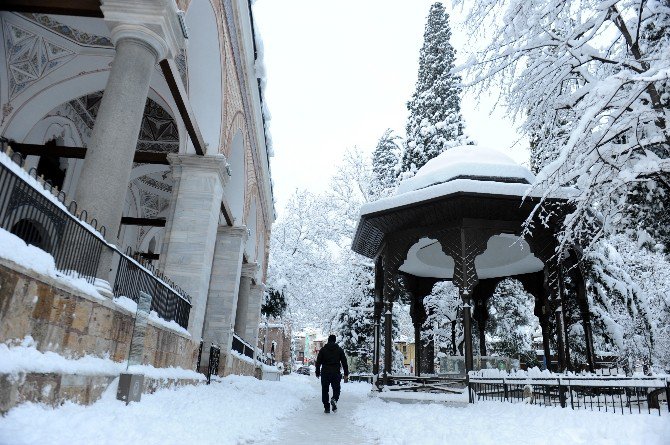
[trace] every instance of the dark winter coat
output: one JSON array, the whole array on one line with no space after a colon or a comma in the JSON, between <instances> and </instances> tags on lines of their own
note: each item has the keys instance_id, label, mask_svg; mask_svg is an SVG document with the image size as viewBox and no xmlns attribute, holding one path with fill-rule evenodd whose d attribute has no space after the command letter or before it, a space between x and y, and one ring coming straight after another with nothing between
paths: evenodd
<instances>
[{"instance_id":1,"label":"dark winter coat","mask_svg":"<svg viewBox=\"0 0 670 445\"><path fill-rule=\"evenodd\" d=\"M341 365L344 371L345 376L349 375L347 360L344 352L342 348L334 342L329 342L318 352L316 363L316 370L315 370L317 377L321 372L326 373L339 374Z\"/></svg>"}]
</instances>

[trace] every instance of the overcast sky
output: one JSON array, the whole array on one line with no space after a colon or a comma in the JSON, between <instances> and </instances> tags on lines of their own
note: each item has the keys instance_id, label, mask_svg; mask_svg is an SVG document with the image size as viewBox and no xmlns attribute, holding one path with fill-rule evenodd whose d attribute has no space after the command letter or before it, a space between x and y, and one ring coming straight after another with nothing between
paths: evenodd
<instances>
[{"instance_id":1,"label":"overcast sky","mask_svg":"<svg viewBox=\"0 0 670 445\"><path fill-rule=\"evenodd\" d=\"M371 152L385 129L390 128L403 137L407 114L406 103L414 90L426 16L433 1L419 0L340 0L336 2L317 0L255 0L254 17L264 43L267 84L265 95L272 117L270 126L275 154L271 162L277 213L281 212L290 195L297 189L320 191L325 189L346 148L356 146ZM475 98L465 93L462 104L467 134L481 145L496 148L509 154L517 161L527 163L527 141L519 142L515 123L506 119L502 108L490 115L494 97L480 97L479 107ZM452 41L460 60L466 59L466 37L461 27L459 11L451 13Z\"/></svg>"}]
</instances>

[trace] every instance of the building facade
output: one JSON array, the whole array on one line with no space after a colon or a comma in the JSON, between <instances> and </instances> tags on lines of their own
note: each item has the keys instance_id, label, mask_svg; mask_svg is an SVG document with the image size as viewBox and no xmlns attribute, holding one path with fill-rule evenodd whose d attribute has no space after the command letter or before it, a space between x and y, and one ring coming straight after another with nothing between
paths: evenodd
<instances>
[{"instance_id":1,"label":"building facade","mask_svg":"<svg viewBox=\"0 0 670 445\"><path fill-rule=\"evenodd\" d=\"M252 346L256 344L266 276L271 223L275 220L261 85L256 73L257 49L249 1L245 0L103 0L99 1L8 1L0 5L0 27L2 31L0 78L0 137L25 157L25 165L63 192L102 227L107 242L153 266L190 296L191 306L187 328L193 342L217 343L229 357L234 334ZM119 272L119 262L103 251L96 274L96 285L104 294Z\"/></svg>"}]
</instances>

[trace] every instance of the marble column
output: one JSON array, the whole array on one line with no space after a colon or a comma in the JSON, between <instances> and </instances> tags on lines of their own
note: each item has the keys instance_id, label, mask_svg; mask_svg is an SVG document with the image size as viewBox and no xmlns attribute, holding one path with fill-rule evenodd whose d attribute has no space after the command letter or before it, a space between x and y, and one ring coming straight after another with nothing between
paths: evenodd
<instances>
[{"instance_id":1,"label":"marble column","mask_svg":"<svg viewBox=\"0 0 670 445\"><path fill-rule=\"evenodd\" d=\"M247 338L247 322L248 320L247 313L251 298L250 290L251 290L252 281L255 277L258 270L258 263L247 263L242 265L241 277L239 283L239 291L234 328L235 333L253 346L252 339Z\"/></svg>"},{"instance_id":2,"label":"marble column","mask_svg":"<svg viewBox=\"0 0 670 445\"><path fill-rule=\"evenodd\" d=\"M247 318L245 335L248 342L255 346L258 344L258 336L261 313L261 309L264 299L265 286L261 283L257 284L253 284L250 286L249 297L246 315Z\"/></svg>"},{"instance_id":3,"label":"marble column","mask_svg":"<svg viewBox=\"0 0 670 445\"><path fill-rule=\"evenodd\" d=\"M236 314L244 248L248 236L248 232L245 226L232 227L228 226L218 226L208 294L204 324L203 339L207 342L212 342L219 345L222 353L226 354L230 352L232 344L232 335L235 323Z\"/></svg>"},{"instance_id":4,"label":"marble column","mask_svg":"<svg viewBox=\"0 0 670 445\"><path fill-rule=\"evenodd\" d=\"M200 339L202 335L211 275L220 217L220 209L224 185L228 178L225 172L226 159L222 155L208 156L168 154L168 159L171 165L174 181L164 240L160 256L160 266L166 275L185 290L191 296L192 302L188 328L194 340Z\"/></svg>"},{"instance_id":5,"label":"marble column","mask_svg":"<svg viewBox=\"0 0 670 445\"><path fill-rule=\"evenodd\" d=\"M101 8L107 24L111 31L111 38L116 50L111 70L100 105L75 193L78 208L87 210L88 215L106 228L106 238L112 243L116 243L136 147L150 82L156 62L172 55L184 45L184 38L178 28L178 18L170 0L151 0L142 5L141 11L136 11L135 0L106 0ZM98 277L108 279L111 263L111 251L103 255L98 271Z\"/></svg>"}]
</instances>

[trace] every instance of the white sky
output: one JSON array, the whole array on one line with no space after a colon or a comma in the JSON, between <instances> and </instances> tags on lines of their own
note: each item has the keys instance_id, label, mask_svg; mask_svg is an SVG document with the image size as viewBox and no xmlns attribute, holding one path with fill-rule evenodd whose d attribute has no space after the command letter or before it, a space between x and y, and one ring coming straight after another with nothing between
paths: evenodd
<instances>
[{"instance_id":1,"label":"white sky","mask_svg":"<svg viewBox=\"0 0 670 445\"><path fill-rule=\"evenodd\" d=\"M281 214L284 205L296 188L317 191L325 190L345 150L355 145L371 153L385 129L390 127L403 138L407 114L406 103L414 89L426 17L432 0L341 0L334 2L319 0L255 0L254 17L264 43L267 80L265 95L272 117L270 124L275 156L271 161L277 213ZM518 125L505 118L504 110L500 109L489 115L495 97L480 97L479 108L476 99L465 93L462 102L462 111L466 121L466 133L480 144L506 152L519 162L527 163L527 142L521 141L512 149L519 137L515 129ZM451 13L452 45L456 48L459 60L465 60L466 37L461 27L458 11Z\"/></svg>"}]
</instances>

